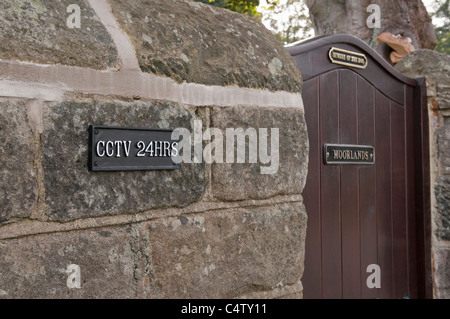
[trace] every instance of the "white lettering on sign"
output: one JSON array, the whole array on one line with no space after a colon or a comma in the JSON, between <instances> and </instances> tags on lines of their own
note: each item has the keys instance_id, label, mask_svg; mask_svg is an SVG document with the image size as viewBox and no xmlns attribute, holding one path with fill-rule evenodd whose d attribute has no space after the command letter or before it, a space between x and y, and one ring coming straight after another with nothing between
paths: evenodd
<instances>
[{"instance_id":1,"label":"white lettering on sign","mask_svg":"<svg viewBox=\"0 0 450 319\"><path fill-rule=\"evenodd\" d=\"M152 157L167 157L178 156L178 142L171 143L167 141L150 141L149 144L139 140L136 144L138 151L136 155L138 157L143 157L147 156Z\"/></svg>"},{"instance_id":2,"label":"white lettering on sign","mask_svg":"<svg viewBox=\"0 0 450 319\"><path fill-rule=\"evenodd\" d=\"M132 141L98 141L96 145L96 155L99 157L111 157L115 156L115 157L119 158L122 156L129 157L130 153L131 145Z\"/></svg>"}]
</instances>

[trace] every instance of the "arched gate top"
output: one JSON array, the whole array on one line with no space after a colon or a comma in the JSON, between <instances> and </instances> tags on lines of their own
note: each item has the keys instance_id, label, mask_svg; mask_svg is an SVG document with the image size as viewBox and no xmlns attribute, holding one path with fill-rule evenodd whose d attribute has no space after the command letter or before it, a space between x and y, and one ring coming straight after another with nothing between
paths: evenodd
<instances>
[{"instance_id":1,"label":"arched gate top","mask_svg":"<svg viewBox=\"0 0 450 319\"><path fill-rule=\"evenodd\" d=\"M388 95L393 81L414 87L418 85L418 81L407 77L400 73L388 62L365 42L354 36L343 34L322 36L311 39L286 48L296 61L304 79L306 81L316 76L335 69L345 68L354 70L375 86ZM356 64L349 63L345 65L342 60L346 58L351 61L352 57L358 57L363 56L366 60L366 66L360 59L356 59ZM334 47L336 54L333 56L343 59L332 61L331 51ZM396 100L395 94L391 97ZM345 53L348 50L349 54Z\"/></svg>"}]
</instances>

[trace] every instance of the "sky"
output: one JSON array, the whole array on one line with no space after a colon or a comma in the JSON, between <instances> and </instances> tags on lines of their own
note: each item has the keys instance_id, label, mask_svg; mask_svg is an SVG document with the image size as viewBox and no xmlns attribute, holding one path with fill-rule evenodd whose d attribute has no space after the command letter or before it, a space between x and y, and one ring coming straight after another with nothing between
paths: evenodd
<instances>
[{"instance_id":1,"label":"sky","mask_svg":"<svg viewBox=\"0 0 450 319\"><path fill-rule=\"evenodd\" d=\"M433 6L431 5L436 1L432 0L422 0L422 1L429 11L431 10L429 9Z\"/></svg>"}]
</instances>

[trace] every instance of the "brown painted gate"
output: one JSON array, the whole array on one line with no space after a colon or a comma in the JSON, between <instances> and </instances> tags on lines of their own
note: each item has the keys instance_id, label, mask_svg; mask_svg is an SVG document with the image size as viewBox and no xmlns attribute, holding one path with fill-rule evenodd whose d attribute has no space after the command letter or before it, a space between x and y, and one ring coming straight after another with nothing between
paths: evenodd
<instances>
[{"instance_id":1,"label":"brown painted gate","mask_svg":"<svg viewBox=\"0 0 450 319\"><path fill-rule=\"evenodd\" d=\"M310 141L309 173L305 190L303 194L308 215L304 280L304 298L431 298L430 246L428 122L423 79L413 80L401 75L367 45L355 37L344 35L335 35L313 39L288 49L296 61L304 79L303 97ZM325 164L324 156L333 156L323 148L327 144L338 144L344 151L339 158L348 164ZM367 272L367 267L374 264L379 265L381 272L381 288L369 288L366 282L371 272ZM353 154L349 145L374 147L373 165L362 152Z\"/></svg>"}]
</instances>

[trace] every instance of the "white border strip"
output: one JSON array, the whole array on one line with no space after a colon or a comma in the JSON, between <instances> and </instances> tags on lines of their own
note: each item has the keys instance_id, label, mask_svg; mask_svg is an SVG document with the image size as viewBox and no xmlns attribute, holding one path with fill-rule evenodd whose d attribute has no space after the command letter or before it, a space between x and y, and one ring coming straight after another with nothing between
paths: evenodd
<instances>
[{"instance_id":1,"label":"white border strip","mask_svg":"<svg viewBox=\"0 0 450 319\"><path fill-rule=\"evenodd\" d=\"M25 62L0 60L0 96L7 97L17 97L40 98L47 101L60 101L63 97L63 93L75 93L133 98L165 100L176 103L197 106L248 106L282 108L294 108L304 110L301 94L282 91L273 92L268 90L242 88L235 86L210 86L192 83L177 83L170 78L165 78L146 73L134 71L122 71L118 72L97 70L77 67L58 65L41 65ZM30 88L39 89L39 92L31 93Z\"/></svg>"},{"instance_id":2,"label":"white border strip","mask_svg":"<svg viewBox=\"0 0 450 319\"><path fill-rule=\"evenodd\" d=\"M88 0L89 5L90 5L97 15L102 23L109 32L117 48L119 57L122 62L122 69L126 71L140 71L140 68L135 49L128 36L120 28L112 12L112 10L109 4L106 0Z\"/></svg>"}]
</instances>

